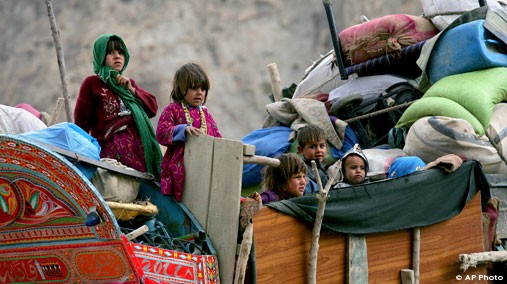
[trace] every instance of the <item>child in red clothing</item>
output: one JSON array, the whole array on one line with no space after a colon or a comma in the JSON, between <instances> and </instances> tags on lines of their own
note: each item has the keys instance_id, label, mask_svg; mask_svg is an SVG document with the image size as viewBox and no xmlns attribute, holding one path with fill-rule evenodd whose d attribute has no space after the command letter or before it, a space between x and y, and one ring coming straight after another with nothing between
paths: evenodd
<instances>
[{"instance_id":1,"label":"child in red clothing","mask_svg":"<svg viewBox=\"0 0 507 284\"><path fill-rule=\"evenodd\" d=\"M204 105L205 104L210 86L209 78L203 67L195 63L187 63L178 69L173 80L173 88L171 92L171 98L172 102L163 110L158 122L156 134L157 141L162 145L166 146L167 148L162 161L161 170L161 189L163 194L168 195L174 195L177 201L181 201L183 192L185 176L184 165L184 149L187 136L209 135L215 137L222 137L215 121Z\"/></svg>"},{"instance_id":2,"label":"child in red clothing","mask_svg":"<svg viewBox=\"0 0 507 284\"><path fill-rule=\"evenodd\" d=\"M155 133L149 118L154 117L158 109L156 97L140 87L133 79L127 77L123 74L129 62L129 52L122 38L114 34L105 34L98 37L94 43L93 56L93 69L95 74L85 78L81 85L74 112L74 123L97 139L101 147L100 157L114 159L127 166L143 172L148 172L159 178L161 155L160 147L155 138Z\"/></svg>"}]
</instances>

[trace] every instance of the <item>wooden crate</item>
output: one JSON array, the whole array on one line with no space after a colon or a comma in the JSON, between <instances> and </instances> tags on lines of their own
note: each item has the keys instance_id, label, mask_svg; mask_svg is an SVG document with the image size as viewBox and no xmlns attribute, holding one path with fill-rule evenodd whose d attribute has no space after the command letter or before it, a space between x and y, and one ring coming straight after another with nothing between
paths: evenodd
<instances>
[{"instance_id":1,"label":"wooden crate","mask_svg":"<svg viewBox=\"0 0 507 284\"><path fill-rule=\"evenodd\" d=\"M312 235L313 226L270 208L265 207L254 216L254 237L256 256L257 283L306 283L307 278L306 274ZM462 283L455 278L459 275L463 278L487 274L485 265L469 269L465 272L461 271L459 267L458 254L463 253L483 252L483 240L481 214L480 194L476 194L460 214L449 220L430 226L421 228L420 255L420 283ZM368 283L401 283L400 269L412 269L412 229L385 233L378 233L366 235L368 270ZM346 283L347 241L347 234L338 234L322 230L319 245L317 283ZM482 283L468 280L467 283Z\"/></svg>"}]
</instances>

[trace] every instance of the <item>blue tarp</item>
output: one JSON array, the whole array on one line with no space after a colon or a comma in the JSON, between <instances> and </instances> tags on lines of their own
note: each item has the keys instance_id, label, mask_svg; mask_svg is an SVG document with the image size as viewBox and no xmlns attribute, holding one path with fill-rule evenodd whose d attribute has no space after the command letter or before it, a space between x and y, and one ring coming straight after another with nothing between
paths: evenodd
<instances>
[{"instance_id":1,"label":"blue tarp","mask_svg":"<svg viewBox=\"0 0 507 284\"><path fill-rule=\"evenodd\" d=\"M289 127L281 126L275 126L266 128L258 129L253 131L243 138L241 140L244 144L255 145L255 155L271 157L273 158L287 151L292 143L289 140L289 136L292 131ZM262 182L262 176L261 171L264 166L257 164L245 164L243 168L243 173L242 186L245 187L253 186Z\"/></svg>"},{"instance_id":2,"label":"blue tarp","mask_svg":"<svg viewBox=\"0 0 507 284\"><path fill-rule=\"evenodd\" d=\"M97 140L73 123L64 122L62 123L56 124L47 128L15 135L28 140L33 140L58 147L96 160L100 160L100 147Z\"/></svg>"},{"instance_id":3,"label":"blue tarp","mask_svg":"<svg viewBox=\"0 0 507 284\"><path fill-rule=\"evenodd\" d=\"M13 135L36 143L39 142L61 148L95 160L100 161L100 147L97 140L91 136L75 124L67 122L63 122L43 129L38 130L15 135ZM81 163L76 166L90 179L95 173L96 167L95 167Z\"/></svg>"}]
</instances>

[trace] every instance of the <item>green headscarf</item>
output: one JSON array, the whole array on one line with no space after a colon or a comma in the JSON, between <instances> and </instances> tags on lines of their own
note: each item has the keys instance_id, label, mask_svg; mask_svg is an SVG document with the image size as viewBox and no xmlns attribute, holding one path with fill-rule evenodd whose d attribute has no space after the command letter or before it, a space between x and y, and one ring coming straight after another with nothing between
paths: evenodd
<instances>
[{"instance_id":1,"label":"green headscarf","mask_svg":"<svg viewBox=\"0 0 507 284\"><path fill-rule=\"evenodd\" d=\"M152 174L158 181L160 174L160 165L162 156L159 145L155 137L155 133L149 118L143 109L141 100L133 95L126 89L118 85L116 80L116 76L123 73L127 66L130 58L128 50L122 38L115 34L103 34L96 39L93 52L94 60L93 65L94 69L94 73L98 75L111 89L116 94L120 97L132 114L141 138L144 151L147 171ZM113 37L118 38L124 48L125 62L122 70L119 72L104 64L106 55L108 42Z\"/></svg>"}]
</instances>

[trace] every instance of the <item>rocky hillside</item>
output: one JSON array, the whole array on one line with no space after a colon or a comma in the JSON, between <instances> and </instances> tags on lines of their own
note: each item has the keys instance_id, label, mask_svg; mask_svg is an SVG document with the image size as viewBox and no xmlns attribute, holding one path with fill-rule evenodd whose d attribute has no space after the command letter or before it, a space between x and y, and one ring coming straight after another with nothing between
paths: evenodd
<instances>
[{"instance_id":1,"label":"rocky hillside","mask_svg":"<svg viewBox=\"0 0 507 284\"><path fill-rule=\"evenodd\" d=\"M266 66L271 63L277 63L283 87L299 81L310 64L332 48L328 26L322 2L317 0L253 0L249 1L227 0L187 0L183 1L155 0L138 1L130 0L76 0L56 1L52 3L63 49L68 80L69 104L72 111L82 78L92 73L92 45L96 37L103 33L117 33L123 37L130 51L131 59L125 75L135 78L138 83L158 97L160 106L159 113L168 102L173 73L181 65L189 61L198 61L207 66L212 80L212 88L207 105L217 121L224 137L239 139L253 130L260 127L265 116L265 105L270 102L267 96L271 91L269 75ZM2 94L0 103L10 105L26 102L30 103L40 110L52 113L58 97L62 97L62 84L45 0L5 0L0 2L0 25L4 27L0 37L0 83L2 87ZM422 8L417 0L380 0L374 1L356 0L334 1L333 9L339 30L358 22L362 14L372 18L395 13L421 14ZM66 121L65 108L58 115L60 121ZM156 125L158 117L151 122Z\"/></svg>"}]
</instances>

